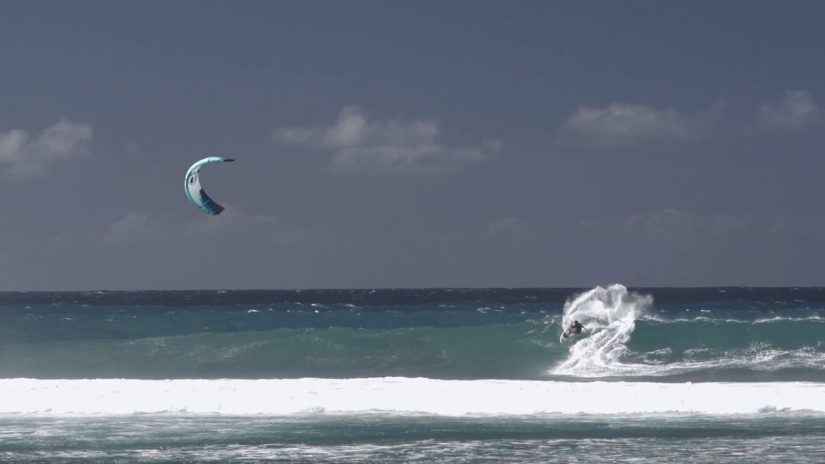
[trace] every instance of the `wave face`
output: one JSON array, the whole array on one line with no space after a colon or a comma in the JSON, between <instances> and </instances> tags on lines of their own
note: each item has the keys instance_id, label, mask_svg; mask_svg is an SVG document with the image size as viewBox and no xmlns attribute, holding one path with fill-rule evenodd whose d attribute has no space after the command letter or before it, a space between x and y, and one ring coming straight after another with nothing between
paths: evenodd
<instances>
[{"instance_id":1,"label":"wave face","mask_svg":"<svg viewBox=\"0 0 825 464\"><path fill-rule=\"evenodd\" d=\"M591 289L383 290L341 291L0 293L0 378L263 379L394 377L420 377L461 380L484 379L535 380L614 380L668 382L825 382L825 289L759 289L737 288L691 289L632 289L615 285ZM574 318L586 326L584 333L562 343L558 336Z\"/></svg>"}]
</instances>

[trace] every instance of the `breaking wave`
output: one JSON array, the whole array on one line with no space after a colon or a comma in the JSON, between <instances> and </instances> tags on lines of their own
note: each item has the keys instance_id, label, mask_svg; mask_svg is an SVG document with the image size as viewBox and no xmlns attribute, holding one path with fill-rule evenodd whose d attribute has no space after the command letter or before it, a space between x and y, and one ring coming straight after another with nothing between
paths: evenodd
<instances>
[{"instance_id":1,"label":"breaking wave","mask_svg":"<svg viewBox=\"0 0 825 464\"><path fill-rule=\"evenodd\" d=\"M825 413L825 384L797 382L775 383L715 383L581 382L483 380L448 380L395 377L356 379L180 380L64 380L0 379L0 414L62 416L145 414L276 415L365 414L462 416L572 414L610 415L615 414L750 414L784 412Z\"/></svg>"}]
</instances>

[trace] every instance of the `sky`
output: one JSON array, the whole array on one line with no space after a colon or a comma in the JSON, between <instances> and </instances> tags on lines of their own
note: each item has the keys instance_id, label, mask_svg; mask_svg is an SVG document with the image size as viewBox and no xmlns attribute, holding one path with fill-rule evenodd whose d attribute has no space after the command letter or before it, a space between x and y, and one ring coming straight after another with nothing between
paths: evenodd
<instances>
[{"instance_id":1,"label":"sky","mask_svg":"<svg viewBox=\"0 0 825 464\"><path fill-rule=\"evenodd\" d=\"M618 282L630 286L825 286L825 130L825 6L822 2L712 1L672 2L646 1L185 1L168 2L0 0L0 189L4 213L0 235L0 291L55 290L392 288L431 287L587 287ZM185 199L183 177L190 164L212 154L233 157L237 163L206 166L201 173L202 186L227 210L215 217L204 215Z\"/></svg>"}]
</instances>

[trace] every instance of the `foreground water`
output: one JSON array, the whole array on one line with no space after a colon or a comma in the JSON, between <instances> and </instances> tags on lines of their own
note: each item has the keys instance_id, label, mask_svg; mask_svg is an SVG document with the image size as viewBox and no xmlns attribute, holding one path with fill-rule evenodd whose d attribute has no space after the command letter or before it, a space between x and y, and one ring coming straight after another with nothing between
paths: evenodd
<instances>
[{"instance_id":1,"label":"foreground water","mask_svg":"<svg viewBox=\"0 0 825 464\"><path fill-rule=\"evenodd\" d=\"M398 290L370 291L0 293L0 461L97 462L229 461L384 462L388 461L531 462L738 462L749 460L816 463L825 446L825 289L655 289L630 292L619 285L588 290ZM560 332L575 319L587 329L573 340L560 341Z\"/></svg>"},{"instance_id":2,"label":"foreground water","mask_svg":"<svg viewBox=\"0 0 825 464\"><path fill-rule=\"evenodd\" d=\"M169 416L41 418L24 417L3 419L1 461L97 462L134 461L140 462L243 461L305 462L688 462L821 462L825 425L822 420L802 414L727 417L674 415L657 417L622 416L602 417L582 417L560 416L451 418L386 415L353 416L313 415L281 417L261 416Z\"/></svg>"}]
</instances>

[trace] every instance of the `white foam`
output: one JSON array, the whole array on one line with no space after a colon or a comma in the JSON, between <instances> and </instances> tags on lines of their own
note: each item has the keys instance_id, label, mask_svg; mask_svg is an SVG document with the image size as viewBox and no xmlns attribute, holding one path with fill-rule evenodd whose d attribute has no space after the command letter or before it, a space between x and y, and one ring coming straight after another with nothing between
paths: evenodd
<instances>
[{"instance_id":1,"label":"white foam","mask_svg":"<svg viewBox=\"0 0 825 464\"><path fill-rule=\"evenodd\" d=\"M673 319L660 317L653 315L644 315L638 319L641 320L662 324L683 323L687 323L704 322L716 324L726 323L739 324L752 324L759 321L743 320L733 319L729 318L723 319L700 316L693 318L677 318Z\"/></svg>"},{"instance_id":2,"label":"white foam","mask_svg":"<svg viewBox=\"0 0 825 464\"><path fill-rule=\"evenodd\" d=\"M669 375L715 369L729 368L738 368L759 371L772 371L796 368L821 369L825 366L825 354L812 347L805 347L794 350L780 350L764 344L755 344L748 348L741 350L730 350L714 358L701 361L691 360L657 366L649 366L634 364L626 365L635 367L637 375ZM695 349L684 352L689 356L698 354L705 355L709 350L702 351Z\"/></svg>"},{"instance_id":3,"label":"white foam","mask_svg":"<svg viewBox=\"0 0 825 464\"><path fill-rule=\"evenodd\" d=\"M758 319L752 323L759 324L779 322L825 322L825 318L819 316L797 317L781 317L777 316L772 318L764 318Z\"/></svg>"},{"instance_id":4,"label":"white foam","mask_svg":"<svg viewBox=\"0 0 825 464\"><path fill-rule=\"evenodd\" d=\"M825 384L797 382L769 383L711 383L577 382L497 380L447 380L390 377L386 378L336 379L182 380L91 379L84 380L0 379L0 414L77 415L114 415L148 413L178 413L234 415L283 415L333 413L356 414L378 412L394 414L426 414L455 416L472 415L601 414L655 414L660 413L749 414L776 410L825 412Z\"/></svg>"},{"instance_id":5,"label":"white foam","mask_svg":"<svg viewBox=\"0 0 825 464\"><path fill-rule=\"evenodd\" d=\"M595 369L588 369L581 373L564 373L568 375L586 378L599 378L615 376L634 376L663 377L695 372L724 369L746 369L756 371L773 371L796 368L821 369L825 366L825 354L811 346L789 351L774 349L769 345L755 344L746 349L726 351L718 354L711 359L674 362L665 363L656 361L656 356L668 354L668 348L640 354L632 354L626 357L644 362L615 361ZM695 348L683 351L686 356L708 356L711 350L704 348ZM558 367L553 373L558 373Z\"/></svg>"}]
</instances>

